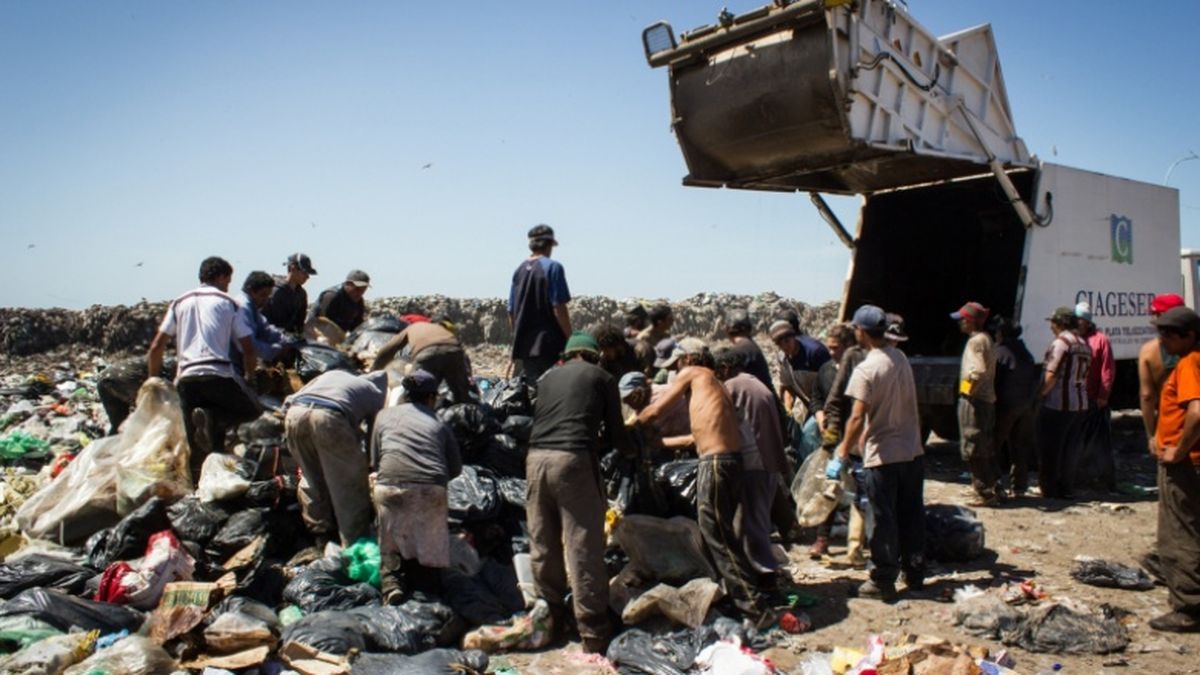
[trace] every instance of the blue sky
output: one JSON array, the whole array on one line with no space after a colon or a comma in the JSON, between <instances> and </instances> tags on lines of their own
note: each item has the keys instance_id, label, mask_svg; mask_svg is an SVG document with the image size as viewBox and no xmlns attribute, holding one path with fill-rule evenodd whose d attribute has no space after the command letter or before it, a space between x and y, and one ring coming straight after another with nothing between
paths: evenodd
<instances>
[{"instance_id":1,"label":"blue sky","mask_svg":"<svg viewBox=\"0 0 1200 675\"><path fill-rule=\"evenodd\" d=\"M645 65L639 31L659 18L681 30L712 22L724 2L739 13L765 1L617 0L584 3L40 2L0 2L0 306L81 306L167 299L194 285L199 260L215 253L234 262L236 283L253 269L277 272L288 253L307 251L321 274L310 282L310 292L337 283L351 267L366 269L376 282L369 295L502 296L524 251L524 232L539 221L555 226L573 293L680 298L702 291L772 291L814 302L839 297L849 256L802 195L683 188L683 160L670 130L666 71ZM1158 183L1172 162L1199 148L1194 43L1200 3L1161 3L910 0L912 13L937 35L985 22L993 23L1018 132L1042 159ZM1184 246L1200 247L1200 160L1178 165L1169 183L1180 189ZM842 200L837 208L852 225L855 202Z\"/></svg>"}]
</instances>

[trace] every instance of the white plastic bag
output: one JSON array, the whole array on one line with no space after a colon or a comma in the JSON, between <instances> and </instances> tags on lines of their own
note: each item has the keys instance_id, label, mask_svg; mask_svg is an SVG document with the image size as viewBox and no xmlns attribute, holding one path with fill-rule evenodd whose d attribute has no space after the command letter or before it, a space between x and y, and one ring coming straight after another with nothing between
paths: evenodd
<instances>
[{"instance_id":1,"label":"white plastic bag","mask_svg":"<svg viewBox=\"0 0 1200 675\"><path fill-rule=\"evenodd\" d=\"M202 466L197 491L197 495L202 502L221 501L238 497L246 493L250 486L250 480L237 472L242 460L234 455L223 453L212 453L207 456Z\"/></svg>"}]
</instances>

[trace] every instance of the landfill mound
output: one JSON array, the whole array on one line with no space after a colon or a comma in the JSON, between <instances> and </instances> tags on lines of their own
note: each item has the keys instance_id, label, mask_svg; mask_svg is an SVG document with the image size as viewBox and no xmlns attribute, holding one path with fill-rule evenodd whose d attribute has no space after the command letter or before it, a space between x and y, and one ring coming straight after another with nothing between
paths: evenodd
<instances>
[{"instance_id":1,"label":"landfill mound","mask_svg":"<svg viewBox=\"0 0 1200 675\"><path fill-rule=\"evenodd\" d=\"M0 352L12 356L27 356L70 345L86 346L110 353L141 349L148 345L169 303L143 301L131 306L94 306L81 310L12 308L0 308ZM837 318L837 303L811 305L768 292L756 295L702 293L671 304L675 313L674 333L710 338L720 335L724 313L732 308L748 308L756 323L757 332L765 332L778 308L782 306L797 309L802 326L812 333L819 333ZM500 298L470 299L431 295L367 299L370 315L419 313L448 315L460 328L460 339L467 345L489 344L500 345L511 343L511 332L507 318L506 302ZM606 322L622 323L624 309L640 301L647 308L663 299L618 299L600 296L584 296L573 299L570 306L573 323L582 328ZM320 288L309 288L310 298L314 299Z\"/></svg>"}]
</instances>

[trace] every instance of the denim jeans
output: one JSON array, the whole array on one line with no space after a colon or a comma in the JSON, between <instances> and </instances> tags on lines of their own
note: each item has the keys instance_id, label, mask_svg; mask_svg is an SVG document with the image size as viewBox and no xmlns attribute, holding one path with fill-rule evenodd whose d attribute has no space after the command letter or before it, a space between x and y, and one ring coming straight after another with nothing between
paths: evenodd
<instances>
[{"instance_id":1,"label":"denim jeans","mask_svg":"<svg viewBox=\"0 0 1200 675\"><path fill-rule=\"evenodd\" d=\"M918 457L911 461L888 464L863 469L863 480L867 499L866 518L866 534L871 557L869 571L871 579L878 584L894 584L902 568L909 579L922 579L924 575L924 546L923 457Z\"/></svg>"}]
</instances>

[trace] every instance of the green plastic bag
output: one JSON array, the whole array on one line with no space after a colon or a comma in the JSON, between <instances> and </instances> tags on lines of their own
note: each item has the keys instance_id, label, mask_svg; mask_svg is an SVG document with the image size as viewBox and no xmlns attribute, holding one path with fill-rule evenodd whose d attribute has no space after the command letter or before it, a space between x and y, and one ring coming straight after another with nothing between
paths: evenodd
<instances>
[{"instance_id":1,"label":"green plastic bag","mask_svg":"<svg viewBox=\"0 0 1200 675\"><path fill-rule=\"evenodd\" d=\"M378 589L381 585L381 555L379 546L375 540L367 536L358 540L342 552L342 560L348 576L354 581L368 583Z\"/></svg>"},{"instance_id":2,"label":"green plastic bag","mask_svg":"<svg viewBox=\"0 0 1200 675\"><path fill-rule=\"evenodd\" d=\"M49 455L49 443L26 433L21 431L15 431L0 439L0 458L9 459L17 459L27 457L41 457Z\"/></svg>"}]
</instances>

